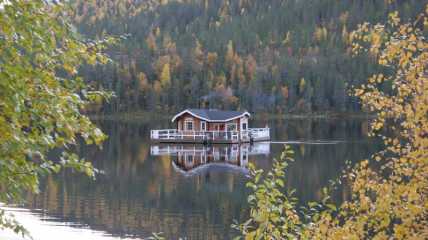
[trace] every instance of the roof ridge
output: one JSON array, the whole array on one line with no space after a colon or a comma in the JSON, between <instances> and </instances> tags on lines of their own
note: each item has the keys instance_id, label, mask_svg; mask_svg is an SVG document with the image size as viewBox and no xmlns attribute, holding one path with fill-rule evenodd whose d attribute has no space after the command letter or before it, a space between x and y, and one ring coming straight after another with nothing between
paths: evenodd
<instances>
[{"instance_id":1,"label":"roof ridge","mask_svg":"<svg viewBox=\"0 0 428 240\"><path fill-rule=\"evenodd\" d=\"M188 108L174 116L172 120L173 122L178 117L187 112L195 117L200 118L206 121L217 121L221 122L230 121L232 120L243 116L246 115L250 116L250 113L246 111L234 111L230 110L206 109Z\"/></svg>"}]
</instances>

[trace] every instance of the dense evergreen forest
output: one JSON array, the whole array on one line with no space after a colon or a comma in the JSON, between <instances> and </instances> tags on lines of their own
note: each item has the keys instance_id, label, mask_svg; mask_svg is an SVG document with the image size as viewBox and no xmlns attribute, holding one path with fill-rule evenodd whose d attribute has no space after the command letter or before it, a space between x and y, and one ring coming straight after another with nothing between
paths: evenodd
<instances>
[{"instance_id":1,"label":"dense evergreen forest","mask_svg":"<svg viewBox=\"0 0 428 240\"><path fill-rule=\"evenodd\" d=\"M84 78L94 86L114 91L117 96L108 104L93 107L95 111L107 113L138 111L177 111L187 107L200 107L245 109L256 112L289 113L332 111L339 112L359 111L360 107L356 99L348 95L348 90L365 82L371 73L381 71L371 55L352 57L350 43L353 37L350 32L363 22L384 22L391 11L399 10L404 21L414 16L424 8L426 0L399 0L387 5L386 0L172 0L71 0L71 16L81 34L93 38L101 38L106 35L125 36L119 45L112 47L108 51L114 62L105 66L85 67L82 72Z\"/></svg>"}]
</instances>

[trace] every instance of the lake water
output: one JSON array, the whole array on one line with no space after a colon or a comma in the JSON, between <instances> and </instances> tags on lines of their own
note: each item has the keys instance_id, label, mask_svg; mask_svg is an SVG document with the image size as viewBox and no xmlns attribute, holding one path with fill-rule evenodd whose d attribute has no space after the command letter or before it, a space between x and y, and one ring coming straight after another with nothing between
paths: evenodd
<instances>
[{"instance_id":1,"label":"lake water","mask_svg":"<svg viewBox=\"0 0 428 240\"><path fill-rule=\"evenodd\" d=\"M319 200L321 189L338 176L348 160L354 162L367 157L379 147L376 142L367 138L367 120L361 119L312 120L301 119L297 120L256 121L251 123L252 127L263 127L268 124L271 128L272 143L265 143L250 145L215 146L151 144L149 140L150 129L170 127L168 121L135 122L99 121L99 125L109 136L101 151L91 147L83 146L78 149L80 155L91 162L104 173L92 181L83 175L65 171L42 181L41 194L27 196L28 204L22 209L8 209L17 214L35 233L35 239L56 239L60 236L74 236L69 239L89 239L146 238L153 232L162 232L167 239L231 239L236 233L230 227L234 219L241 221L248 217L248 205L246 199L249 192L245 185L247 178L246 166L250 162L261 168L268 170L271 166L273 159L280 156L284 142L290 143L295 151L295 160L287 170L287 187L296 189L296 195L302 203L306 201ZM339 202L348 196L347 186L338 188L334 195L334 200Z\"/></svg>"}]
</instances>

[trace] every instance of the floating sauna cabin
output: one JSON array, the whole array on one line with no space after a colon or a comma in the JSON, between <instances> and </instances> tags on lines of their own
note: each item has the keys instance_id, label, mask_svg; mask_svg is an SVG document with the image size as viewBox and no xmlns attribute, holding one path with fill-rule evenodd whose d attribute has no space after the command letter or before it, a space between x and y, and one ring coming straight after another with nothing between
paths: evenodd
<instances>
[{"instance_id":1,"label":"floating sauna cabin","mask_svg":"<svg viewBox=\"0 0 428 240\"><path fill-rule=\"evenodd\" d=\"M270 140L270 128L249 128L249 119L252 115L248 112L232 111L225 111L213 109L186 109L173 117L172 122L176 128L172 129L151 130L151 139L156 142L173 143L244 143L256 141L266 141Z\"/></svg>"}]
</instances>

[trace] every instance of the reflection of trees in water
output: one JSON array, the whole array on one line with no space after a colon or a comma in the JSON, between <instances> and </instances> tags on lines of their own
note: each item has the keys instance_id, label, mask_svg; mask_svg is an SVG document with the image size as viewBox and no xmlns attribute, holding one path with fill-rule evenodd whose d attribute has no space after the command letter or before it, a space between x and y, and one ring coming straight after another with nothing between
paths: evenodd
<instances>
[{"instance_id":1,"label":"reflection of trees in water","mask_svg":"<svg viewBox=\"0 0 428 240\"><path fill-rule=\"evenodd\" d=\"M269 123L272 129L276 129L272 133L272 138L274 141L317 140L344 140L336 144L317 145L305 144L301 144L291 145L295 153L295 161L291 163L287 170L288 187L296 189L296 195L301 203L320 199L321 189L329 184L329 180L335 180L345 166L345 160L355 162L368 157L368 156L381 146L375 141L369 142L367 135L367 119L361 119L346 120L336 119L297 119L288 120L287 119L273 121ZM348 188L340 186L333 196L336 201L342 201L347 195ZM283 146L274 144L271 148L273 153L272 157L278 157ZM262 168L269 169L270 165L265 161L261 161L256 164Z\"/></svg>"},{"instance_id":2,"label":"reflection of trees in water","mask_svg":"<svg viewBox=\"0 0 428 240\"><path fill-rule=\"evenodd\" d=\"M106 175L98 177L95 183L88 179L68 172L60 174L54 178L50 177L44 181L42 192L39 196L29 196L30 207L46 209L48 214L56 216L65 221L80 222L95 228L119 235L128 234L142 236L147 236L152 232L163 231L168 236L178 236L184 232L189 238L204 239L220 239L229 238L228 234L232 220L244 214L246 198L245 191L242 187L244 179L242 175L215 173L208 173L190 178L186 178L177 174L172 168L171 157L165 156L158 158L150 158L149 153L149 144L143 141L141 136L134 127L124 125L110 130L110 136L101 153L92 148L83 148L79 149L86 159L91 159L96 167L105 171Z\"/></svg>"},{"instance_id":3,"label":"reflection of trees in water","mask_svg":"<svg viewBox=\"0 0 428 240\"><path fill-rule=\"evenodd\" d=\"M120 198L113 196L113 192L107 193L98 189L90 193L85 194L81 194L82 189L60 184L49 184L53 181L49 182L41 195L31 199L32 207L46 209L48 214L60 217L62 221L82 222L96 229L101 229L113 234L122 235L126 234L137 235L149 235L151 231L164 231L167 236L179 236L181 232L186 232L188 237L192 238L213 239L221 239L223 235L218 233L229 231L220 225L218 229L214 229L212 221L213 217L218 222L231 221L230 216L228 216L228 212L232 214L238 206L227 201L219 201L219 206L212 206L199 213L190 213L177 209L177 213L172 213L160 208L156 208L149 203L142 202L137 198L132 197L122 193L115 193L121 195ZM187 208L186 204L178 206Z\"/></svg>"},{"instance_id":4,"label":"reflection of trees in water","mask_svg":"<svg viewBox=\"0 0 428 240\"><path fill-rule=\"evenodd\" d=\"M270 128L276 130L271 132L272 139L276 141L297 140L317 140L321 139L328 140L365 140L367 137L367 119L353 119L349 120L337 119L282 119L277 120L273 120L269 122Z\"/></svg>"},{"instance_id":5,"label":"reflection of trees in water","mask_svg":"<svg viewBox=\"0 0 428 240\"><path fill-rule=\"evenodd\" d=\"M120 235L127 234L146 235L153 231L163 231L168 236L176 236L183 232L189 237L208 239L221 239L223 235L218 233L229 231L229 225L234 217L242 215L244 210L241 204L245 199L245 194L241 192L236 194L235 190L237 183L234 175L218 176L211 174L198 176L196 180L187 181L179 186L167 183L161 183L161 178L149 180L146 185L139 178L131 186L120 186L127 181L121 181L116 177L109 179L105 177L99 178L95 184L66 172L60 176L46 179L42 193L37 196L28 196L32 208L45 208L48 214L58 217L63 221L80 222L87 224L93 228ZM222 186L212 186L220 181L219 178L223 179ZM180 189L186 184L186 190ZM191 194L198 197L188 196Z\"/></svg>"},{"instance_id":6,"label":"reflection of trees in water","mask_svg":"<svg viewBox=\"0 0 428 240\"><path fill-rule=\"evenodd\" d=\"M367 144L356 144L338 143L340 144L328 145L294 145L293 147L296 161L292 162L287 170L288 187L295 188L297 196L302 203L314 200L320 200L321 189L329 184L329 181L337 179L345 166L345 161L348 160L355 162L368 156L376 147L374 146L369 147ZM346 194L347 189L341 186L334 195L334 200L339 202L342 201Z\"/></svg>"},{"instance_id":7,"label":"reflection of trees in water","mask_svg":"<svg viewBox=\"0 0 428 240\"><path fill-rule=\"evenodd\" d=\"M107 175L99 176L94 183L87 178L67 172L45 179L41 195L28 197L32 208L46 209L48 214L59 217L61 221L68 221L86 224L93 228L119 235L129 234L140 236L146 236L152 232L164 231L167 236L186 236L192 239L229 239L230 223L235 218L244 218L247 213L245 179L241 174L208 171L200 175L185 177L175 172L171 164L172 159L168 156L150 157L150 144L146 141L149 131L153 127L144 124L104 123L104 129L109 135L102 152L85 146L80 148L81 155L92 161L96 167L105 171ZM373 146L366 143L355 144L343 143L336 145L294 145L296 159L287 170L289 185L297 190L297 196L304 201L318 199L320 190L331 179L337 177L346 160L354 161L367 157ZM363 139L361 123L336 123L332 124L301 121L289 122L274 127L276 140L317 139L341 139L348 138ZM271 157L258 156L248 159L259 167L269 169L271 165L271 158L279 156L282 145L271 145ZM335 197L339 200L343 199L344 190L340 189Z\"/></svg>"}]
</instances>

